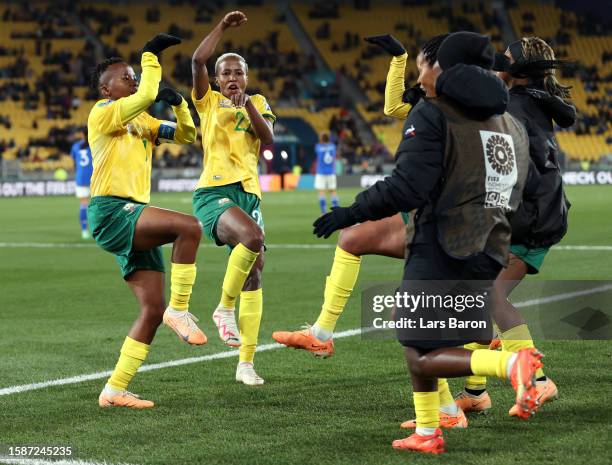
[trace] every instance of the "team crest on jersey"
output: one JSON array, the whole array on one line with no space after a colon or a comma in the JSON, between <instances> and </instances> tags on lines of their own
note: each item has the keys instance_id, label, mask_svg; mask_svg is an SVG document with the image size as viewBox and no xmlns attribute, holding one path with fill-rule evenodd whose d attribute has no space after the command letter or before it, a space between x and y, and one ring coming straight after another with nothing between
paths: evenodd
<instances>
[{"instance_id":1,"label":"team crest on jersey","mask_svg":"<svg viewBox=\"0 0 612 465\"><path fill-rule=\"evenodd\" d=\"M404 133L405 138L411 138L415 136L416 134L416 130L413 124L409 128L408 127Z\"/></svg>"},{"instance_id":2,"label":"team crest on jersey","mask_svg":"<svg viewBox=\"0 0 612 465\"><path fill-rule=\"evenodd\" d=\"M130 213L133 213L135 209L135 204L133 203L128 203L124 205L123 210L124 210Z\"/></svg>"},{"instance_id":3,"label":"team crest on jersey","mask_svg":"<svg viewBox=\"0 0 612 465\"><path fill-rule=\"evenodd\" d=\"M218 200L218 205L221 206L231 201L230 200L229 198L222 198Z\"/></svg>"},{"instance_id":4,"label":"team crest on jersey","mask_svg":"<svg viewBox=\"0 0 612 465\"><path fill-rule=\"evenodd\" d=\"M232 102L228 99L224 99L226 100L220 100L219 103L219 107L222 108L232 108Z\"/></svg>"}]
</instances>

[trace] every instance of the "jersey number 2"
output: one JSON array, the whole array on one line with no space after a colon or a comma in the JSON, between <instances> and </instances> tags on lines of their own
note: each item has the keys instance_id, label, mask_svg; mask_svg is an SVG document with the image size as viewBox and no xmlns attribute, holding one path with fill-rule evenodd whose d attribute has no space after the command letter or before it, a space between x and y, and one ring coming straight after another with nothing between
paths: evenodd
<instances>
[{"instance_id":1,"label":"jersey number 2","mask_svg":"<svg viewBox=\"0 0 612 465\"><path fill-rule=\"evenodd\" d=\"M235 127L236 132L237 131L241 131L246 132L250 134L252 134L251 126L250 122L240 110L236 114L237 123ZM243 127L243 122L246 122L244 121L248 121L248 126L244 125Z\"/></svg>"}]
</instances>

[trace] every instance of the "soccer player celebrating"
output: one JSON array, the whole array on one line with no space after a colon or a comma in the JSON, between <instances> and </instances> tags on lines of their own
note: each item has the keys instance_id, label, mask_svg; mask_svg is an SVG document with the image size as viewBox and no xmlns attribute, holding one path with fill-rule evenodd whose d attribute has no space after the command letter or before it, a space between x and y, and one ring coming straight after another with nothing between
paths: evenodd
<instances>
[{"instance_id":1,"label":"soccer player celebrating","mask_svg":"<svg viewBox=\"0 0 612 465\"><path fill-rule=\"evenodd\" d=\"M565 128L574 124L576 117L575 107L563 100L570 97L569 88L559 83L555 76L555 68L564 65L555 59L554 51L545 41L536 37L527 37L510 44L497 68L498 74L508 86L510 98L508 112L524 124L530 139L530 171L522 202L512 220L512 242L508 266L502 271L495 282L495 286L501 298L493 308L493 317L500 331L499 335L503 349L513 352L534 346L528 327L520 313L507 299L511 292L527 274L537 274L550 247L560 241L567 231L567 217L569 205L564 194L556 141L554 135L553 122ZM459 394L456 402L466 411L485 411L491 407L491 401L486 389L486 377L471 376L467 378L464 391ZM537 386L538 398L541 403L557 398L558 393L555 383L539 369L537 373ZM509 413L512 417L517 415L516 407L512 407ZM484 348L473 342L473 348Z\"/></svg>"},{"instance_id":2,"label":"soccer player celebrating","mask_svg":"<svg viewBox=\"0 0 612 465\"><path fill-rule=\"evenodd\" d=\"M80 202L79 217L81 228L81 235L82 239L90 239L90 234L88 229L87 216L87 209L90 197L90 182L93 168L91 151L88 145L86 132L86 128L79 136L72 146L70 153L75 165L75 182L76 186L75 193Z\"/></svg>"},{"instance_id":3,"label":"soccer player celebrating","mask_svg":"<svg viewBox=\"0 0 612 465\"><path fill-rule=\"evenodd\" d=\"M124 342L118 362L99 398L99 406L107 407L151 408L154 404L127 391L127 386L146 357L158 326L163 322L176 332L180 339L190 344L201 345L206 342L206 337L195 323L196 319L188 310L190 296L196 273L196 254L201 235L200 223L193 216L149 206L152 159L152 148L157 142L166 141L184 144L195 142L196 130L185 100L172 89L158 90L162 72L158 59L159 54L168 47L180 43L180 39L164 34L159 34L144 45L141 61L142 73L139 83L132 68L120 58L110 58L97 65L92 75L92 84L102 98L93 106L88 119L88 136L93 158L93 172L91 182L92 199L88 208L88 217L94 239L103 249L115 255L123 276L139 303L140 313ZM170 303L166 309L164 291L164 268L161 245L173 242ZM164 101L171 105L177 119L176 123L158 120L146 113L146 109L156 101Z\"/></svg>"},{"instance_id":4,"label":"soccer player celebrating","mask_svg":"<svg viewBox=\"0 0 612 465\"><path fill-rule=\"evenodd\" d=\"M358 276L362 256L371 254L403 259L406 253L408 214L404 212L376 221L366 221L342 230L339 237L330 274L327 276L323 303L318 319L314 325L303 330L290 332L278 331L273 333L273 338L278 342L291 347L306 350L319 357L328 357L334 354L333 334L336 324L352 292ZM393 56L387 78L384 109L385 114L403 120L422 95L422 78L426 72L430 72L437 59L437 50L442 41L447 35L436 36L423 44L416 58L416 65L420 74L418 82L419 88L414 87L405 91L404 79L407 54L402 44L390 35L367 37L367 41L382 47Z\"/></svg>"},{"instance_id":5,"label":"soccer player celebrating","mask_svg":"<svg viewBox=\"0 0 612 465\"><path fill-rule=\"evenodd\" d=\"M400 291L416 296L423 289L418 280L451 282L452 288L447 295L452 296L457 286L466 286L472 280L492 282L506 263L510 241L510 225L505 213L517 210L527 173L529 157L527 131L506 111L508 94L502 82L490 72L494 62L494 50L489 38L475 33L461 32L449 35L440 46L437 64L420 77L420 82L427 90L428 97L415 106L404 126L404 137L398 148L396 167L391 176L358 195L354 204L349 207L336 209L314 221L314 233L320 237L328 237L335 231L366 220L374 220L419 208L415 229ZM509 379L516 391L516 405L520 417L527 418L537 410L535 372L541 365L541 355L534 348L511 352L456 348L460 340L422 339L422 329L398 331L398 338L404 346L413 386L416 415L416 433L392 444L394 448L437 454L444 452L445 446L439 424L438 378L477 375L489 375ZM399 308L396 317L400 322L411 310L407 308ZM482 92L465 92L466 88L478 89ZM448 314L445 308L437 317Z\"/></svg>"},{"instance_id":6,"label":"soccer player celebrating","mask_svg":"<svg viewBox=\"0 0 612 465\"><path fill-rule=\"evenodd\" d=\"M317 159L316 172L314 184L319 193L319 202L321 214L325 214L327 210L327 201L326 196L328 192L331 196L331 203L333 208L338 206L337 183L335 172L336 156L337 145L329 141L329 135L325 133L321 135L321 142L316 144L315 151Z\"/></svg>"},{"instance_id":7,"label":"soccer player celebrating","mask_svg":"<svg viewBox=\"0 0 612 465\"><path fill-rule=\"evenodd\" d=\"M229 28L238 27L248 21L246 15L238 10L227 14L201 42L192 57L193 88L192 98L201 121L204 168L193 197L193 212L203 224L204 234L218 245L229 245L231 252L222 286L220 302L212 315L220 336L227 346L239 347L239 361L236 373L236 380L248 385L262 385L265 381L255 372L253 364L262 312L262 273L264 261L264 225L260 208L261 194L257 169L261 143L268 145L273 143L273 124L276 119L263 95L248 95L246 91L248 79L248 66L243 57L234 53L223 54L216 60L214 82L220 91L212 90L206 63L213 53L224 32ZM238 295L240 299L239 321L236 325L235 308Z\"/></svg>"}]
</instances>

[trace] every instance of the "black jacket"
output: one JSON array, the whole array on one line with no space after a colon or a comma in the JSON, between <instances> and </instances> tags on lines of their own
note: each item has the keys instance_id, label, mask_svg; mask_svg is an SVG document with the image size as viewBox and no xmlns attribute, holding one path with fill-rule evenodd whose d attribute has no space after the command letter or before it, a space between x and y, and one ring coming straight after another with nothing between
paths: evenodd
<instances>
[{"instance_id":1,"label":"black jacket","mask_svg":"<svg viewBox=\"0 0 612 465\"><path fill-rule=\"evenodd\" d=\"M404 125L403 138L396 153L396 165L392 175L378 182L368 189L358 194L351 208L357 221L375 220L394 215L398 212L406 212L421 208L436 198L442 178L446 131L445 119L440 110L425 97L411 111ZM484 120L494 115L504 113L509 99L507 90L503 82L489 72L475 66L458 65L441 74L437 81L437 93L446 95L461 105L476 117Z\"/></svg>"},{"instance_id":2,"label":"black jacket","mask_svg":"<svg viewBox=\"0 0 612 465\"><path fill-rule=\"evenodd\" d=\"M573 125L576 119L575 107L566 103L561 99L541 90L517 86L510 90L510 102L507 110L526 127L530 143L530 167L522 203L511 221L512 231L512 243L525 245L531 247L548 247L559 242L567 232L567 218L570 205L564 194L558 158L558 146L554 136L553 122L564 128Z\"/></svg>"}]
</instances>

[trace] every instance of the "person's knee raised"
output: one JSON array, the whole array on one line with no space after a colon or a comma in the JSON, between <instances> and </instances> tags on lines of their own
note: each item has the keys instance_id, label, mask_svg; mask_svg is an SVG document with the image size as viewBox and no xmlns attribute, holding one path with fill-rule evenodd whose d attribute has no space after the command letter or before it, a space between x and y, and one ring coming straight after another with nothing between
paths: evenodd
<instances>
[{"instance_id":1,"label":"person's knee raised","mask_svg":"<svg viewBox=\"0 0 612 465\"><path fill-rule=\"evenodd\" d=\"M263 231L258 225L254 224L250 226L245 238L241 241L245 247L247 247L249 250L258 252L262 249L264 242L265 237Z\"/></svg>"},{"instance_id":2,"label":"person's knee raised","mask_svg":"<svg viewBox=\"0 0 612 465\"><path fill-rule=\"evenodd\" d=\"M347 228L340 231L339 237L337 245L343 250L354 255L359 255L360 250L360 240L359 235L355 233L355 228Z\"/></svg>"},{"instance_id":3,"label":"person's knee raised","mask_svg":"<svg viewBox=\"0 0 612 465\"><path fill-rule=\"evenodd\" d=\"M200 241L202 233L202 228L201 224L198 219L192 216L188 216L184 221L182 229L182 234L193 239L198 242Z\"/></svg>"},{"instance_id":4,"label":"person's knee raised","mask_svg":"<svg viewBox=\"0 0 612 465\"><path fill-rule=\"evenodd\" d=\"M423 372L424 362L425 361L424 357L417 357L413 359L412 359L409 364L411 374L414 376L419 377L423 376Z\"/></svg>"}]
</instances>

